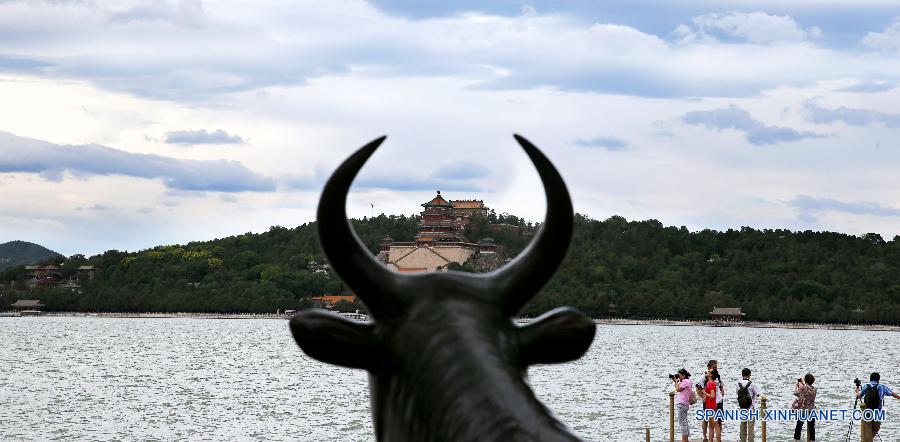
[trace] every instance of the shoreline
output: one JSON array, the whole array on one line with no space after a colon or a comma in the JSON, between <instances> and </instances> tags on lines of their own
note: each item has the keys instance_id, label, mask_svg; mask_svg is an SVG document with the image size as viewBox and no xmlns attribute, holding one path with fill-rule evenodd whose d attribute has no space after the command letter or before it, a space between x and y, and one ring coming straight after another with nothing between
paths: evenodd
<instances>
[{"instance_id":1,"label":"shoreline","mask_svg":"<svg viewBox=\"0 0 900 442\"><path fill-rule=\"evenodd\" d=\"M835 330L881 331L900 332L900 326L877 324L852 324L830 323L797 323L758 321L725 322L708 320L683 320L649 319L606 318L604 319L594 319L595 324L602 325L648 325L673 326L732 327L757 328L790 329Z\"/></svg>"},{"instance_id":2,"label":"shoreline","mask_svg":"<svg viewBox=\"0 0 900 442\"><path fill-rule=\"evenodd\" d=\"M837 330L879 331L900 332L900 326L877 324L804 323L790 323L759 321L726 322L706 320L633 319L622 318L593 318L594 323L598 325L633 326L649 325L664 326L734 327L788 329ZM220 313L189 313L185 312L171 313L116 313L50 312L37 317L78 317L101 318L134 319L211 319L228 320L251 319L276 319L283 320L290 319L293 314ZM348 313L344 314L337 313L343 316L362 321L368 320L364 315ZM534 318L519 318L515 322L528 323ZM0 312L0 317L19 317L6 314L12 312Z\"/></svg>"}]
</instances>

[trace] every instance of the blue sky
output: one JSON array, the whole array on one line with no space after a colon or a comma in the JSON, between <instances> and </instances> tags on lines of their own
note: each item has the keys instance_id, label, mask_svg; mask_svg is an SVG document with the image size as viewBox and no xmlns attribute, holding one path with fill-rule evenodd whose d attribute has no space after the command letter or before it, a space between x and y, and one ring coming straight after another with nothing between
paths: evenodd
<instances>
[{"instance_id":1,"label":"blue sky","mask_svg":"<svg viewBox=\"0 0 900 442\"><path fill-rule=\"evenodd\" d=\"M348 201L351 217L379 212L412 214L439 189L452 198L480 198L497 210L540 220L544 207L538 178L510 136L520 132L545 150L567 179L578 211L600 219L618 215L696 229L752 227L830 230L856 234L879 232L888 239L900 233L900 192L895 177L900 161L900 11L889 1L568 1L424 2L402 1L264 1L136 0L28 1L0 0L0 168L0 242L17 239L37 242L67 254L136 249L295 225L312 220L321 183L345 156L374 137L388 133L389 139L362 172Z\"/></svg>"}]
</instances>

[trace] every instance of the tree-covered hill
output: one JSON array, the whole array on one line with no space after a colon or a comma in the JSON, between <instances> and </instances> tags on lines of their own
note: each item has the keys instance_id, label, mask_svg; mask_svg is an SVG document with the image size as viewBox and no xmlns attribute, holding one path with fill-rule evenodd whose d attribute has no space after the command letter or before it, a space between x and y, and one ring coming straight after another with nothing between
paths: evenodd
<instances>
[{"instance_id":1,"label":"tree-covered hill","mask_svg":"<svg viewBox=\"0 0 900 442\"><path fill-rule=\"evenodd\" d=\"M860 237L837 233L743 228L739 230L690 232L686 228L666 227L654 220L630 222L617 216L601 221L578 215L568 256L552 281L525 308L522 314L535 315L560 305L572 305L595 317L609 316L671 318L706 318L713 307L741 307L749 319L789 321L868 322L900 324L900 237L887 242L874 233ZM81 281L82 293L59 289L25 289L23 283L28 276L22 265L3 271L2 304L26 297L42 299L51 309L91 311L167 311L264 312L308 306L311 295L347 293L338 279L330 275L318 247L315 222L290 229L276 226L264 233L239 235L210 241L160 247L133 253L112 250L89 258L78 256L52 259L70 276L77 274L77 266L90 264L100 267L97 279ZM353 221L354 229L373 253L386 234L399 241L412 240L418 217L384 216ZM525 226L521 219L507 216L504 220L476 220L465 231L471 241L491 236L512 256L526 246L531 230L527 226L522 233L490 230L488 221L501 221Z\"/></svg>"},{"instance_id":2,"label":"tree-covered hill","mask_svg":"<svg viewBox=\"0 0 900 442\"><path fill-rule=\"evenodd\" d=\"M16 240L0 244L0 271L10 267L21 265L33 264L52 257L61 255L40 245L29 242Z\"/></svg>"},{"instance_id":3,"label":"tree-covered hill","mask_svg":"<svg viewBox=\"0 0 900 442\"><path fill-rule=\"evenodd\" d=\"M706 318L713 307L741 307L749 319L783 321L900 323L900 236L888 242L875 233L860 237L837 233L743 228L739 230L690 232L686 228L666 227L656 220L629 222L617 215L602 222L577 215L575 232L569 253L559 272L538 297L525 308L533 314L556 305L575 305L592 315L665 318Z\"/></svg>"}]
</instances>

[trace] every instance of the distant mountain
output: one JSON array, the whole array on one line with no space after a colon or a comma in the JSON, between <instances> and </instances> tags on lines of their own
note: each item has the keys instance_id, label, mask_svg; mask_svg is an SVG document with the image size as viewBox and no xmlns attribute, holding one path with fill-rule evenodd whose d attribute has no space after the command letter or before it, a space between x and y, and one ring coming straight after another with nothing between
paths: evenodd
<instances>
[{"instance_id":1,"label":"distant mountain","mask_svg":"<svg viewBox=\"0 0 900 442\"><path fill-rule=\"evenodd\" d=\"M0 244L0 270L19 265L27 264L31 264L56 256L61 256L60 254L44 247L40 245L24 241L20 241L16 240Z\"/></svg>"}]
</instances>

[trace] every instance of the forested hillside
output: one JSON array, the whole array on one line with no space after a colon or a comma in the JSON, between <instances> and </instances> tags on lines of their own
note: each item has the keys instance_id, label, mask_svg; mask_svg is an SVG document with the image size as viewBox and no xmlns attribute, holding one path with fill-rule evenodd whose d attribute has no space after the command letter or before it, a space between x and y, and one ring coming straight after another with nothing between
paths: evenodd
<instances>
[{"instance_id":1,"label":"forested hillside","mask_svg":"<svg viewBox=\"0 0 900 442\"><path fill-rule=\"evenodd\" d=\"M721 232L709 230L691 232L684 228L665 227L656 220L629 222L618 216L601 221L578 215L569 254L556 276L522 313L533 316L560 305L572 305L596 317L609 316L675 318L706 318L713 307L741 307L749 319L803 321L900 323L900 237L887 242L874 233L860 237L826 232L744 229ZM314 222L291 229L275 226L265 233L240 235L211 241L159 247L134 253L111 251L89 258L81 256L53 259L71 274L79 265L92 264L100 267L97 279L82 282L82 294L68 290L23 288L27 273L21 265L3 272L2 303L21 298L38 298L56 310L262 312L308 306L310 296L347 292L338 279L328 274L318 244ZM413 238L418 217L383 216L353 221L354 228L373 253L386 234L400 241ZM490 235L512 256L527 244L531 229L526 228L524 233L490 232L484 219L473 222L466 231L470 241ZM507 216L502 222L525 225L520 219Z\"/></svg>"},{"instance_id":2,"label":"forested hillside","mask_svg":"<svg viewBox=\"0 0 900 442\"><path fill-rule=\"evenodd\" d=\"M10 267L35 263L52 257L61 255L40 245L29 242L16 240L0 244L0 271Z\"/></svg>"},{"instance_id":3,"label":"forested hillside","mask_svg":"<svg viewBox=\"0 0 900 442\"><path fill-rule=\"evenodd\" d=\"M565 264L540 296L527 307L528 312L535 313L556 305L575 305L594 316L611 315L633 317L673 318L706 318L713 307L741 307L749 319L787 321L857 322L900 323L900 237L887 242L875 233L860 237L830 232L743 229L720 232L709 230L691 232L684 228L666 227L656 220L629 222L617 215L602 222L577 215L573 240Z\"/></svg>"}]
</instances>

